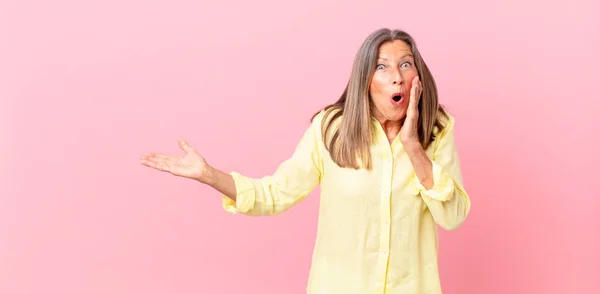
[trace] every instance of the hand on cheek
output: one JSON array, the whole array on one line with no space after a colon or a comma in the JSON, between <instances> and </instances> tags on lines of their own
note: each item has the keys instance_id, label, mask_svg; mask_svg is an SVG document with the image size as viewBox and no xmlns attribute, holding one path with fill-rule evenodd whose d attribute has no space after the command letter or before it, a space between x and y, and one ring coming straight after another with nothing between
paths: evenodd
<instances>
[{"instance_id":1,"label":"hand on cheek","mask_svg":"<svg viewBox=\"0 0 600 294\"><path fill-rule=\"evenodd\" d=\"M406 116L404 123L402 127L400 137L403 144L419 143L418 132L418 119L419 115L418 106L420 98L422 91L422 86L420 81L418 75L412 80L409 102L407 109Z\"/></svg>"}]
</instances>

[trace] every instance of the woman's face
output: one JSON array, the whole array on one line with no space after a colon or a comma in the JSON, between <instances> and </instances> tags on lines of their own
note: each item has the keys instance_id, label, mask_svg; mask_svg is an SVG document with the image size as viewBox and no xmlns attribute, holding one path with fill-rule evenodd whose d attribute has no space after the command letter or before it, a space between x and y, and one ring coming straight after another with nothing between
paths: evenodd
<instances>
[{"instance_id":1,"label":"woman's face","mask_svg":"<svg viewBox=\"0 0 600 294\"><path fill-rule=\"evenodd\" d=\"M369 92L372 103L372 109L374 117L381 122L388 121L399 122L405 117L410 98L412 80L419 74L415 65L411 49L405 42L397 40L382 44L379 49L377 65L375 72L370 84Z\"/></svg>"}]
</instances>

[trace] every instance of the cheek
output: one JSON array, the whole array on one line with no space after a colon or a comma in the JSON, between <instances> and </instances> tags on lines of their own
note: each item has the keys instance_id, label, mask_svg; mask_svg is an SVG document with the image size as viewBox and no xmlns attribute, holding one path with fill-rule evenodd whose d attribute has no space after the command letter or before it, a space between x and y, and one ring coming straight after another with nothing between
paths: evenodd
<instances>
[{"instance_id":1,"label":"cheek","mask_svg":"<svg viewBox=\"0 0 600 294\"><path fill-rule=\"evenodd\" d=\"M418 74L417 70L410 68L412 69L407 69L404 73L404 77L406 81L407 82L412 83L412 81Z\"/></svg>"},{"instance_id":2,"label":"cheek","mask_svg":"<svg viewBox=\"0 0 600 294\"><path fill-rule=\"evenodd\" d=\"M414 78L418 76L418 73L415 71L410 71L405 73L405 80L407 84L406 90L407 89L410 93L410 89L412 88L412 82Z\"/></svg>"},{"instance_id":3,"label":"cheek","mask_svg":"<svg viewBox=\"0 0 600 294\"><path fill-rule=\"evenodd\" d=\"M370 93L373 95L377 95L384 87L385 83L384 78L380 75L375 74L372 79L371 81L370 88Z\"/></svg>"}]
</instances>

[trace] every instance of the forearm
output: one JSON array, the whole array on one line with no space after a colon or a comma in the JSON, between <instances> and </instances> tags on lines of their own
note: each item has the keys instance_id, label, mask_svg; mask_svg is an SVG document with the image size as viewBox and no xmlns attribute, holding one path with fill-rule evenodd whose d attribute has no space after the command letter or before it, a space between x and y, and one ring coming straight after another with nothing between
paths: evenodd
<instances>
[{"instance_id":1,"label":"forearm","mask_svg":"<svg viewBox=\"0 0 600 294\"><path fill-rule=\"evenodd\" d=\"M444 170L437 164L437 171L434 165L420 145L416 144L415 145L407 144L406 149L415 171L416 178L427 191L422 191L421 194L433 217L440 226L448 230L453 230L459 227L465 220L470 208L470 202L468 197L462 186L458 183Z\"/></svg>"},{"instance_id":2,"label":"forearm","mask_svg":"<svg viewBox=\"0 0 600 294\"><path fill-rule=\"evenodd\" d=\"M423 199L436 222L443 228L447 230L456 230L466 219L470 209L470 201L467 194L462 187L454 187L450 200L446 201L440 201L426 195L422 195Z\"/></svg>"},{"instance_id":3,"label":"forearm","mask_svg":"<svg viewBox=\"0 0 600 294\"><path fill-rule=\"evenodd\" d=\"M280 164L273 174L258 178L246 176L236 172L232 172L227 174L211 167L208 170L206 183L223 194L222 198L223 206L228 212L255 216L276 215L282 213L304 199L320 182L322 172L319 145L320 136L319 132L321 124L319 119L315 119L311 125L304 133L291 157Z\"/></svg>"},{"instance_id":4,"label":"forearm","mask_svg":"<svg viewBox=\"0 0 600 294\"><path fill-rule=\"evenodd\" d=\"M233 177L229 174L223 172L211 166L207 166L207 172L205 178L201 182L210 186L229 198L234 201L236 201L236 186Z\"/></svg>"},{"instance_id":5,"label":"forearm","mask_svg":"<svg viewBox=\"0 0 600 294\"><path fill-rule=\"evenodd\" d=\"M421 183L426 189L430 189L434 186L433 171L433 166L431 161L428 157L426 153L418 142L411 143L404 145L405 149L408 154L414 170L417 177Z\"/></svg>"}]
</instances>

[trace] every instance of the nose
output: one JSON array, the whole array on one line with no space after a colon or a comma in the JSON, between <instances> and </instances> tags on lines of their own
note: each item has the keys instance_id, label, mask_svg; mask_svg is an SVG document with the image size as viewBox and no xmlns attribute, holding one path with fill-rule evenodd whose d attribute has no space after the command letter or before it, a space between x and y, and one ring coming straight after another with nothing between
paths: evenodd
<instances>
[{"instance_id":1,"label":"nose","mask_svg":"<svg viewBox=\"0 0 600 294\"><path fill-rule=\"evenodd\" d=\"M398 85L402 84L403 78L401 72L399 70L395 70L392 75L393 75L392 77L393 83L394 85Z\"/></svg>"}]
</instances>

